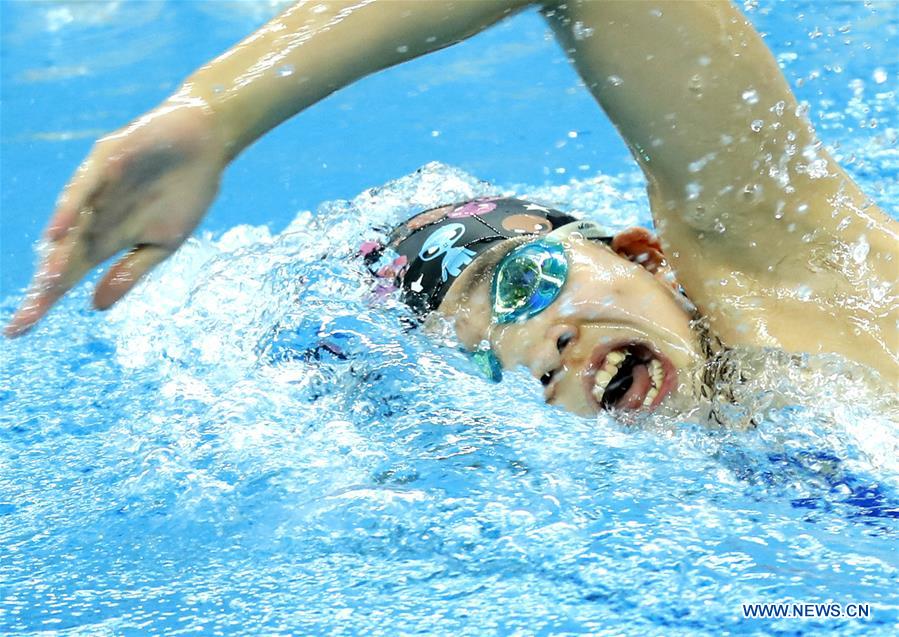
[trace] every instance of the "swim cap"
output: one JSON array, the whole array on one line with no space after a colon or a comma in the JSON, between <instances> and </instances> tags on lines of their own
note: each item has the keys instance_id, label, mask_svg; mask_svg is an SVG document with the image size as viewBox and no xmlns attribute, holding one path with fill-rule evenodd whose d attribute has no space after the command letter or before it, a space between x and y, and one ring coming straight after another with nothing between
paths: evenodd
<instances>
[{"instance_id":1,"label":"swim cap","mask_svg":"<svg viewBox=\"0 0 899 637\"><path fill-rule=\"evenodd\" d=\"M405 302L420 314L426 314L439 306L452 284L479 255L504 240L524 236L540 236L578 220L570 215L548 207L515 198L485 197L466 202L433 208L416 215L392 231L386 246L363 244L363 252L372 271L383 277L393 277L397 286L402 288Z\"/></svg>"}]
</instances>

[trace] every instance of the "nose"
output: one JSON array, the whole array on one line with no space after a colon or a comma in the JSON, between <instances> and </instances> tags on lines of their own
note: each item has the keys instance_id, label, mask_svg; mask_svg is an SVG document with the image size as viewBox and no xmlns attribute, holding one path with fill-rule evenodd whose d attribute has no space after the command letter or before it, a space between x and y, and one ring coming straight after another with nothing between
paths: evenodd
<instances>
[{"instance_id":1,"label":"nose","mask_svg":"<svg viewBox=\"0 0 899 637\"><path fill-rule=\"evenodd\" d=\"M578 333L576 326L569 324L557 324L548 328L543 339L536 349L529 365L530 372L546 386L551 382L553 373L563 366L564 352L577 341Z\"/></svg>"}]
</instances>

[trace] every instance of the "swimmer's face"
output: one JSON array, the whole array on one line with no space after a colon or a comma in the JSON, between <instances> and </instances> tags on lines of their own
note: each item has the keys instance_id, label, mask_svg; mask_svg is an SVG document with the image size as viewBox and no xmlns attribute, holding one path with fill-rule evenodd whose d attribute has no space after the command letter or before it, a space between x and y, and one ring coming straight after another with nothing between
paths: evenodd
<instances>
[{"instance_id":1,"label":"swimmer's face","mask_svg":"<svg viewBox=\"0 0 899 637\"><path fill-rule=\"evenodd\" d=\"M500 324L493 315L492 281L503 256L526 241L511 239L482 254L456 279L438 310L453 321L460 341L471 350L487 341L505 369L524 365L544 385L545 401L581 415L592 415L603 409L654 409L671 396L686 389L687 379L684 371L702 359L698 339L691 327L691 316L675 286L656 240L644 229L634 228L617 235L611 246L573 236L563 242L569 272L557 297L545 309L523 321Z\"/></svg>"}]
</instances>

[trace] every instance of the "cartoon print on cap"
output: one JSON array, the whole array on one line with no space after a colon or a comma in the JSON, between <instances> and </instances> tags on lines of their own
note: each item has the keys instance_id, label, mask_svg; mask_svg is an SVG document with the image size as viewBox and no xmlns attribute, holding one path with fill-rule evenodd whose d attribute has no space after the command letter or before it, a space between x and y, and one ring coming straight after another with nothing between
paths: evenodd
<instances>
[{"instance_id":1,"label":"cartoon print on cap","mask_svg":"<svg viewBox=\"0 0 899 637\"><path fill-rule=\"evenodd\" d=\"M441 227L434 231L423 244L417 256L424 261L430 261L444 254L441 266L442 274L442 281L446 281L448 275L459 276L461 270L473 260L475 253L467 248L455 246L455 242L462 237L465 231L465 226L459 223L453 223Z\"/></svg>"},{"instance_id":2,"label":"cartoon print on cap","mask_svg":"<svg viewBox=\"0 0 899 637\"><path fill-rule=\"evenodd\" d=\"M496 200L501 199L498 197L483 197L465 203L456 207L453 211L448 214L448 218L461 218L479 215L489 213L497 208Z\"/></svg>"},{"instance_id":3,"label":"cartoon print on cap","mask_svg":"<svg viewBox=\"0 0 899 637\"><path fill-rule=\"evenodd\" d=\"M504 229L519 234L545 234L552 230L552 223L545 218L540 216L523 213L508 216L502 220L502 225Z\"/></svg>"},{"instance_id":4,"label":"cartoon print on cap","mask_svg":"<svg viewBox=\"0 0 899 637\"><path fill-rule=\"evenodd\" d=\"M437 222L442 219L453 209L453 205L447 205L427 211L426 211L414 217L407 222L406 227L410 232L417 230L431 223Z\"/></svg>"}]
</instances>

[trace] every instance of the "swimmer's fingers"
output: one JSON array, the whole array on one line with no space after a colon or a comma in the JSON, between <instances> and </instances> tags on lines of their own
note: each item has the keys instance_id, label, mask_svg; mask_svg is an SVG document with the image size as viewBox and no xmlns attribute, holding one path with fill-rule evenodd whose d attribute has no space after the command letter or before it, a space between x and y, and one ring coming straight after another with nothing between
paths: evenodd
<instances>
[{"instance_id":1,"label":"swimmer's fingers","mask_svg":"<svg viewBox=\"0 0 899 637\"><path fill-rule=\"evenodd\" d=\"M95 308L102 310L107 309L129 292L145 274L172 254L172 250L166 247L146 244L137 246L111 267L96 288L93 301Z\"/></svg>"},{"instance_id":2,"label":"swimmer's fingers","mask_svg":"<svg viewBox=\"0 0 899 637\"><path fill-rule=\"evenodd\" d=\"M29 290L10 322L5 329L5 333L9 338L22 335L44 316L51 307L95 265L84 258L77 233L72 233L53 245L39 267L30 285Z\"/></svg>"},{"instance_id":3,"label":"swimmer's fingers","mask_svg":"<svg viewBox=\"0 0 899 637\"><path fill-rule=\"evenodd\" d=\"M95 303L100 308L108 307L126 293L143 274L174 251L198 225L217 191L219 179L228 157L223 139L206 109L200 106L178 106L166 105L99 141L65 188L45 233L48 252L35 275L28 294L6 329L7 336L17 336L26 332L71 288L95 266L123 250L139 246L110 271L96 290Z\"/></svg>"}]
</instances>

